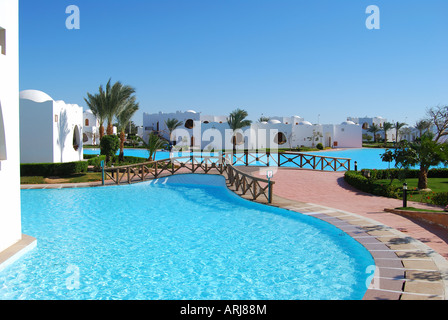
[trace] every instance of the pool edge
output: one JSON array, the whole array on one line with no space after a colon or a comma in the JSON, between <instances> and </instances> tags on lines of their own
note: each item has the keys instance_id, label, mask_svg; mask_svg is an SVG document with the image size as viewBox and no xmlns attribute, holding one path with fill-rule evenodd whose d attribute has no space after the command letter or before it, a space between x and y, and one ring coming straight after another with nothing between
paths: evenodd
<instances>
[{"instance_id":1,"label":"pool edge","mask_svg":"<svg viewBox=\"0 0 448 320\"><path fill-rule=\"evenodd\" d=\"M37 239L33 237L29 236L25 234L22 234L22 239L17 242L11 246L0 253L0 273L9 266L17 261L27 253L36 248L37 244Z\"/></svg>"}]
</instances>

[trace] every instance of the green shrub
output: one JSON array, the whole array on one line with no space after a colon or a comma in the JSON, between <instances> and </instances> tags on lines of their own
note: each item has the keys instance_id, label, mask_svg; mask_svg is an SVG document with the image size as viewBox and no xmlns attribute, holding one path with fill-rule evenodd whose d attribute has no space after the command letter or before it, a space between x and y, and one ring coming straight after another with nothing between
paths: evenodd
<instances>
[{"instance_id":1,"label":"green shrub","mask_svg":"<svg viewBox=\"0 0 448 320\"><path fill-rule=\"evenodd\" d=\"M324 147L322 143L318 143L316 146L317 149L322 150L324 149Z\"/></svg>"},{"instance_id":2,"label":"green shrub","mask_svg":"<svg viewBox=\"0 0 448 320\"><path fill-rule=\"evenodd\" d=\"M418 178L420 170L416 169L409 170L392 168L393 169L382 169L378 170L374 169L361 169L361 174L368 170L371 174L371 178L380 180L381 179L407 179ZM430 169L428 172L428 178L448 178L448 169L444 168L438 169Z\"/></svg>"},{"instance_id":3,"label":"green shrub","mask_svg":"<svg viewBox=\"0 0 448 320\"><path fill-rule=\"evenodd\" d=\"M390 185L385 185L377 183L374 178L368 178L364 176L364 170L360 172L351 171L347 171L344 176L345 181L350 185L359 190L364 192L369 193L380 196L388 197L393 198L398 198L399 196L400 188ZM375 175L377 170L371 170L371 177Z\"/></svg>"},{"instance_id":4,"label":"green shrub","mask_svg":"<svg viewBox=\"0 0 448 320\"><path fill-rule=\"evenodd\" d=\"M441 192L437 193L434 193L436 194L432 197L431 202L436 205L445 206L447 206L448 204L448 192Z\"/></svg>"},{"instance_id":5,"label":"green shrub","mask_svg":"<svg viewBox=\"0 0 448 320\"><path fill-rule=\"evenodd\" d=\"M101 155L105 155L107 160L111 157L112 157L116 154L120 147L120 139L115 135L106 135L104 136L103 136L100 142L100 153Z\"/></svg>"},{"instance_id":6,"label":"green shrub","mask_svg":"<svg viewBox=\"0 0 448 320\"><path fill-rule=\"evenodd\" d=\"M87 172L88 167L88 163L85 161L76 161L78 162L60 163L51 163L29 164L21 164L21 176L66 176L68 175Z\"/></svg>"}]
</instances>

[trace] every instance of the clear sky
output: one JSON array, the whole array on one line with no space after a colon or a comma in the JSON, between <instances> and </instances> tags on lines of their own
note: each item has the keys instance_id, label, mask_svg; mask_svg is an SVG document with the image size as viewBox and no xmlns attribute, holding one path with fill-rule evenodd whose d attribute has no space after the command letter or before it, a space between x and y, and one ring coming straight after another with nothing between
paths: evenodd
<instances>
[{"instance_id":1,"label":"clear sky","mask_svg":"<svg viewBox=\"0 0 448 320\"><path fill-rule=\"evenodd\" d=\"M236 108L246 109L252 120L271 115L286 116L298 115L313 123L340 123L348 117L378 116L411 124L424 116L426 107L448 104L448 0L306 0L69 0L20 0L20 89L36 89L44 91L55 99L85 106L86 92L95 92L110 79L136 87L140 110L134 119L136 124L142 125L142 112L170 112L193 109L204 114L226 115ZM368 30L365 23L367 6L374 4L380 8L380 30ZM66 29L67 5L78 5L80 12L80 30Z\"/></svg>"}]
</instances>

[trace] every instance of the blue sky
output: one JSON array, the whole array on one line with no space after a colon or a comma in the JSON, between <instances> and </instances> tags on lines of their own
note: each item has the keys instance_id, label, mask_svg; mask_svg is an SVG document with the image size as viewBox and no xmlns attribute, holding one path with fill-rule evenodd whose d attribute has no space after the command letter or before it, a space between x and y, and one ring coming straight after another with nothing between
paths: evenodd
<instances>
[{"instance_id":1,"label":"blue sky","mask_svg":"<svg viewBox=\"0 0 448 320\"><path fill-rule=\"evenodd\" d=\"M141 126L143 112L169 112L192 109L205 114L227 115L237 107L246 109L254 121L262 115L301 116L313 123L339 123L348 117L378 116L411 124L424 116L426 107L448 104L448 0L368 0L313 0L107 0L20 0L20 89L38 89L46 92L55 99L85 106L84 99L86 92L94 92L110 78L135 87L141 108L133 120ZM365 25L367 5L379 6L381 30L368 30ZM65 26L67 5L77 5L80 10L80 30L68 30Z\"/></svg>"}]
</instances>

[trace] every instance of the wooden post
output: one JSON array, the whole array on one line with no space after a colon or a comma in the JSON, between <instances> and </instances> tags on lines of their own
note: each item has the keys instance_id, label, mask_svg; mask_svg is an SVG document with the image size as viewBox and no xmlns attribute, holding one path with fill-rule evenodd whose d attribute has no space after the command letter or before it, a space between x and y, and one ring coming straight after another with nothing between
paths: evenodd
<instances>
[{"instance_id":1,"label":"wooden post","mask_svg":"<svg viewBox=\"0 0 448 320\"><path fill-rule=\"evenodd\" d=\"M257 198L257 184L255 180L253 182L253 191L254 189L253 196L253 200L256 200Z\"/></svg>"}]
</instances>

